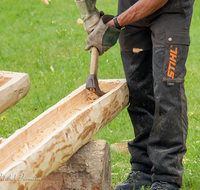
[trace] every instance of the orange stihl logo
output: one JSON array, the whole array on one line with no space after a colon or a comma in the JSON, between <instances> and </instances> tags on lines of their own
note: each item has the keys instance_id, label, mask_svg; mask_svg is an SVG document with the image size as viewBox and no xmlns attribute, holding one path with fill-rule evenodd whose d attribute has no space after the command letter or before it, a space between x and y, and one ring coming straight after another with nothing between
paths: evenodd
<instances>
[{"instance_id":1,"label":"orange stihl logo","mask_svg":"<svg viewBox=\"0 0 200 190\"><path fill-rule=\"evenodd\" d=\"M174 79L174 75L177 59L176 61L177 57L177 47L174 49L176 50L170 49L170 53L169 62L167 76L173 79ZM173 46L170 46L170 48L173 48Z\"/></svg>"}]
</instances>

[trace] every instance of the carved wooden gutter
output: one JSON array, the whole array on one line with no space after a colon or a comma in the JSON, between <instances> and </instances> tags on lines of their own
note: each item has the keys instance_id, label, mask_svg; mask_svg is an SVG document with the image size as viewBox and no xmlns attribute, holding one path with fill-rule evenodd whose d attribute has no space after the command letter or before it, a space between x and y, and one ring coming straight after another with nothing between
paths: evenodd
<instances>
[{"instance_id":1,"label":"carved wooden gutter","mask_svg":"<svg viewBox=\"0 0 200 190\"><path fill-rule=\"evenodd\" d=\"M91 140L97 134L99 130L112 120L127 106L129 98L129 94L127 85L124 79L116 79L112 80L99 80L100 88L104 91L108 91L105 95L99 98L95 95L87 90L84 85L79 88L40 115L21 129L17 130L16 132L0 145L0 190L8 190L13 189L15 190L32 189L45 177L54 170L63 165L78 149Z\"/></svg>"}]
</instances>

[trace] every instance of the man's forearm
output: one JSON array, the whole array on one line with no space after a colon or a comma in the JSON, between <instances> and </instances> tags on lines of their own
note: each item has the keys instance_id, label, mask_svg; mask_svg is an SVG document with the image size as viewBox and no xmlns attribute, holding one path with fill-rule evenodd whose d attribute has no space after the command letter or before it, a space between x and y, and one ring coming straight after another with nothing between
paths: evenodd
<instances>
[{"instance_id":1,"label":"man's forearm","mask_svg":"<svg viewBox=\"0 0 200 190\"><path fill-rule=\"evenodd\" d=\"M150 15L165 5L168 1L169 0L140 0L132 6L127 10L121 14L117 17L117 20L120 26L125 26L131 23L139 20L145 17ZM109 22L106 24L113 27L115 27L113 20Z\"/></svg>"}]
</instances>

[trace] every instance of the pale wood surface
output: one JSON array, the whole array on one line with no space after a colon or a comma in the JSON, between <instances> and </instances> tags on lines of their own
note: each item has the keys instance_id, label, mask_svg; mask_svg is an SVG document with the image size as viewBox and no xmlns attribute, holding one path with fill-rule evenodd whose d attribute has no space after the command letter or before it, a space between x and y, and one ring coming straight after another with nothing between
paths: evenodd
<instances>
[{"instance_id":1,"label":"pale wood surface","mask_svg":"<svg viewBox=\"0 0 200 190\"><path fill-rule=\"evenodd\" d=\"M29 75L24 73L20 73L4 71L0 71L0 113L4 112L6 110L12 106L19 102L19 100L26 96L30 88L30 82Z\"/></svg>"},{"instance_id":2,"label":"pale wood surface","mask_svg":"<svg viewBox=\"0 0 200 190\"><path fill-rule=\"evenodd\" d=\"M0 190L21 189L33 189L40 181L37 180L39 178L43 179L50 173L61 166L81 147L91 140L97 134L99 130L112 120L127 106L129 98L128 88L125 79L115 79L111 80L99 81L100 87L103 91L110 91L98 99L87 90L84 85L79 88L40 115L21 129L17 130L16 132L0 145L0 173L5 177L11 176L13 177L16 175L17 180L0 181ZM26 178L30 180L21 180L20 174L24 173ZM31 180L36 177L37 179Z\"/></svg>"},{"instance_id":3,"label":"pale wood surface","mask_svg":"<svg viewBox=\"0 0 200 190\"><path fill-rule=\"evenodd\" d=\"M111 170L110 149L108 143L104 140L94 140L96 141L91 141L82 147L61 167L51 173L43 180L37 186L34 190L50 190L48 189L61 190L65 189L68 190L111 190Z\"/></svg>"}]
</instances>

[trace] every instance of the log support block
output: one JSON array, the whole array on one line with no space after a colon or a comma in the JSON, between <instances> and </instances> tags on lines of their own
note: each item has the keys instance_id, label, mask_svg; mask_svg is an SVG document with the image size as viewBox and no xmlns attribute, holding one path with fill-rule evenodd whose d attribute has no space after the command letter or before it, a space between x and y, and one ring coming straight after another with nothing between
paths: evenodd
<instances>
[{"instance_id":1,"label":"log support block","mask_svg":"<svg viewBox=\"0 0 200 190\"><path fill-rule=\"evenodd\" d=\"M88 143L81 148L61 167L51 173L36 186L33 190L111 190L111 168L110 153L110 149L108 143L104 140L93 140Z\"/></svg>"}]
</instances>

